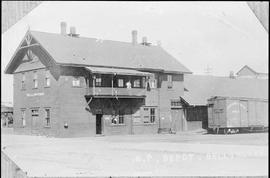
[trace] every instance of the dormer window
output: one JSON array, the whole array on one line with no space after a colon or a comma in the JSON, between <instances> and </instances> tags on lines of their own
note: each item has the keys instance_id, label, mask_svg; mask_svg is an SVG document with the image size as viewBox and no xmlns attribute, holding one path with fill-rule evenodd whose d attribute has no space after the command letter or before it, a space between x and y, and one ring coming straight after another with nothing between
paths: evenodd
<instances>
[{"instance_id":1,"label":"dormer window","mask_svg":"<svg viewBox=\"0 0 270 178\"><path fill-rule=\"evenodd\" d=\"M37 73L38 72L34 71L33 82L35 90L37 87L38 89L38 78Z\"/></svg>"}]
</instances>

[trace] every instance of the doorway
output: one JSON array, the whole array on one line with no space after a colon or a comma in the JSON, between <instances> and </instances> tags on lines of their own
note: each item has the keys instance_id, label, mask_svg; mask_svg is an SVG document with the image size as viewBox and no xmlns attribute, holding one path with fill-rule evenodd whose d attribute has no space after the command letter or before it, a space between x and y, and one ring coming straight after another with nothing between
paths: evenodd
<instances>
[{"instance_id":1,"label":"doorway","mask_svg":"<svg viewBox=\"0 0 270 178\"><path fill-rule=\"evenodd\" d=\"M102 134L102 114L96 114L96 134Z\"/></svg>"},{"instance_id":2,"label":"doorway","mask_svg":"<svg viewBox=\"0 0 270 178\"><path fill-rule=\"evenodd\" d=\"M181 108L171 108L171 115L172 119L171 123L172 121L171 125L174 130L174 131L178 132L176 131L184 131L183 124L183 109Z\"/></svg>"}]
</instances>

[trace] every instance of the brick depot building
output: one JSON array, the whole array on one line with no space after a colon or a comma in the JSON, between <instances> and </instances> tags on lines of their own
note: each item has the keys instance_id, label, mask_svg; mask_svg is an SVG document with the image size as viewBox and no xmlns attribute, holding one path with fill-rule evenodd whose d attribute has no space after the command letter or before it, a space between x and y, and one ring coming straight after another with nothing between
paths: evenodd
<instances>
[{"instance_id":1,"label":"brick depot building","mask_svg":"<svg viewBox=\"0 0 270 178\"><path fill-rule=\"evenodd\" d=\"M4 72L14 76L14 129L17 133L48 135L59 137L102 135L123 134L134 134L157 133L162 130L171 129L177 132L183 130L184 119L180 99L184 92L184 75L191 72L161 47L152 45L144 37L142 43L137 43L137 31L132 31L132 39L130 43L81 37L75 33L75 29L71 28L70 34L66 34L66 24L61 22L61 33L57 34L33 31L28 31L19 46Z\"/></svg>"}]
</instances>

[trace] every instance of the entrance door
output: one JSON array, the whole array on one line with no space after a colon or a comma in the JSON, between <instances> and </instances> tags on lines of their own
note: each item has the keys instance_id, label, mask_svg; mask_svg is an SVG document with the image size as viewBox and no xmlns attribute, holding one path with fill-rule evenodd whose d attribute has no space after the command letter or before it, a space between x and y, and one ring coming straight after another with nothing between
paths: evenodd
<instances>
[{"instance_id":1,"label":"entrance door","mask_svg":"<svg viewBox=\"0 0 270 178\"><path fill-rule=\"evenodd\" d=\"M171 125L172 123L171 127L175 130L173 131L183 131L183 109L181 108L171 108L171 113L172 121Z\"/></svg>"},{"instance_id":2,"label":"entrance door","mask_svg":"<svg viewBox=\"0 0 270 178\"><path fill-rule=\"evenodd\" d=\"M248 125L248 105L247 101L240 101L240 121L241 127L247 127Z\"/></svg>"},{"instance_id":3,"label":"entrance door","mask_svg":"<svg viewBox=\"0 0 270 178\"><path fill-rule=\"evenodd\" d=\"M102 114L96 114L96 134L102 134Z\"/></svg>"}]
</instances>

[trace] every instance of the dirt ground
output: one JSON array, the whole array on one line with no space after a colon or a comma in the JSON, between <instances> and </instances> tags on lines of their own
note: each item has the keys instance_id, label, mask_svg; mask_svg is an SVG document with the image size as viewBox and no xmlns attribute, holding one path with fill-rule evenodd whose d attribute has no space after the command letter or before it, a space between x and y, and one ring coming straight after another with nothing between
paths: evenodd
<instances>
[{"instance_id":1,"label":"dirt ground","mask_svg":"<svg viewBox=\"0 0 270 178\"><path fill-rule=\"evenodd\" d=\"M171 134L141 135L115 136L72 138L49 138L41 136L30 136L7 134L2 134L2 150L9 156L30 176L101 176L186 176L232 176L263 176L268 175L268 133L241 134L227 135L213 135L190 132L175 135Z\"/></svg>"}]
</instances>

